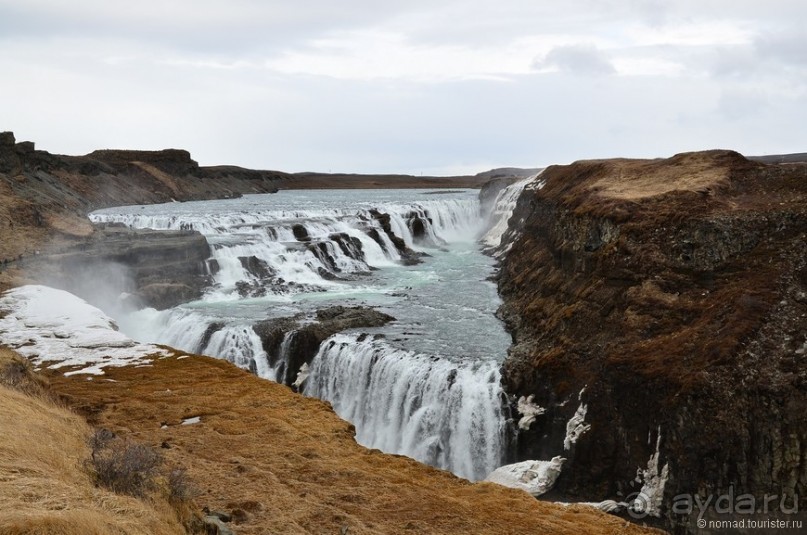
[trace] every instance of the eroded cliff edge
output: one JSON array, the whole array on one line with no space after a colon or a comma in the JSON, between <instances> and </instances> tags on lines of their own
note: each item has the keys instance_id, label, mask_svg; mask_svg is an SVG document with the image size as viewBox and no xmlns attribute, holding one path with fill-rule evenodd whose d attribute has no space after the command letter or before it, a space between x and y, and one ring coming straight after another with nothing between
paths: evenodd
<instances>
[{"instance_id":1,"label":"eroded cliff edge","mask_svg":"<svg viewBox=\"0 0 807 535\"><path fill-rule=\"evenodd\" d=\"M548 168L540 177L544 187L526 187L510 222L517 232L502 262L499 285L504 302L500 313L513 331L514 345L503 369L504 384L513 397L528 396L545 411L519 436L519 458L549 459L558 454L568 459L554 492L573 500L632 500L644 489L647 510L656 507L667 526L683 532L688 520L670 510L674 497L684 494L706 496L724 493L786 496L790 507L795 499L803 512L807 493L807 367L804 362L807 345L807 165L764 165L727 150L679 155L666 160L623 160L589 161Z\"/></svg>"},{"instance_id":2,"label":"eroded cliff edge","mask_svg":"<svg viewBox=\"0 0 807 535\"><path fill-rule=\"evenodd\" d=\"M438 188L479 187L487 180L486 176L431 177L427 176L306 173L289 173L272 170L254 170L230 165L200 166L185 149L169 149L152 151L134 150L98 150L83 156L59 155L36 149L35 144L29 141L18 142L12 132L0 132L0 239L0 262L33 253L44 245L65 237L85 236L93 232L85 214L97 209L114 206L228 198L255 193L272 193L282 189L349 188ZM15 239L5 239L12 234Z\"/></svg>"}]
</instances>

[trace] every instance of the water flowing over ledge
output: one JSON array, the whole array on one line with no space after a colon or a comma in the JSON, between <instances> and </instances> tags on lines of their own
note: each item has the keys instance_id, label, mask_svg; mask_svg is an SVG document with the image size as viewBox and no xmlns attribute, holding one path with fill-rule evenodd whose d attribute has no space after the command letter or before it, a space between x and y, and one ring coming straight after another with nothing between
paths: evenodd
<instances>
[{"instance_id":1,"label":"water flowing over ledge","mask_svg":"<svg viewBox=\"0 0 807 535\"><path fill-rule=\"evenodd\" d=\"M237 208L225 201L182 203L101 210L90 215L91 220L98 223L120 223L132 228L146 228L160 230L195 230L206 236L213 250L211 269L217 286L208 299L237 299L249 293L294 293L310 291L326 291L339 285L334 281L367 273L373 269L393 265L401 260L404 248L441 246L451 242L476 239L481 223L478 200L471 198L424 200L410 203L388 202L376 204L360 203L352 209L323 207L317 204L306 210L270 210L261 205L261 196L246 196Z\"/></svg>"},{"instance_id":2,"label":"water flowing over ledge","mask_svg":"<svg viewBox=\"0 0 807 535\"><path fill-rule=\"evenodd\" d=\"M294 355L296 330L288 330L270 347L255 333L254 322L269 316L312 314L316 307L329 302L343 304L357 294L358 304L377 306L399 319L392 326L331 336L307 362L308 377L303 384L304 393L330 401L339 415L355 424L360 444L408 456L472 480L481 480L502 463L508 438L499 368L510 339L494 316L499 297L488 279L494 263L480 253L477 240L487 229L483 242L487 246L497 246L526 179L500 192L489 218L482 216L475 191L435 199L411 200L417 193L384 192L386 199L373 198L379 193L350 193L349 199L332 192L285 193L234 200L109 209L90 215L94 222L123 223L129 227L200 231L210 242L214 257L209 262L215 285L202 301L165 311L139 310L121 323L123 329L136 338L226 359L267 379L293 384L301 371L299 355ZM413 250L429 253L421 265L406 267L402 257Z\"/></svg>"},{"instance_id":3,"label":"water flowing over ledge","mask_svg":"<svg viewBox=\"0 0 807 535\"><path fill-rule=\"evenodd\" d=\"M336 412L356 426L358 442L366 446L409 456L427 464L444 468L471 480L481 480L501 464L505 429L501 405L502 394L498 364L494 361L477 361L470 365L413 353L392 347L383 340L361 335L334 335L323 343L311 366L303 393L331 402Z\"/></svg>"}]
</instances>

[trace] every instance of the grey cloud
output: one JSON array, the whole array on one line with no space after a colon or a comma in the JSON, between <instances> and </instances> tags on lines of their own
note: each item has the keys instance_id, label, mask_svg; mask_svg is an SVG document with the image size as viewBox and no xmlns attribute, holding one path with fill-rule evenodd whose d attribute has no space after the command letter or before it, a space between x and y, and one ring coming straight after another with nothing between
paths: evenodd
<instances>
[{"instance_id":1,"label":"grey cloud","mask_svg":"<svg viewBox=\"0 0 807 535\"><path fill-rule=\"evenodd\" d=\"M558 3L529 0L413 0L409 2L255 0L121 3L104 0L0 0L0 101L16 103L4 110L0 130L16 130L19 138L36 140L42 149L78 154L105 147L160 148L171 146L189 149L202 164L228 163L290 170L409 171L482 161L506 165L533 166L582 158L618 156L663 156L686 150L725 147L751 153L804 151L802 131L807 118L803 95L791 87L805 83L805 32L784 27L807 16L803 1L772 0L763 6L758 0L638 0L631 2L580 0ZM556 42L630 42L629 29L653 24L685 26L687 21L724 21L727 13L761 35L755 44L720 47L643 47L605 51L585 45L555 47L533 65L561 71L551 76L512 75L507 83L479 80L426 84L398 80L346 80L310 75L286 75L260 67L264 59L285 50L297 50L314 40L354 29L399 33L413 46L428 50L431 41L482 51L487 43L508 43L520 38L544 38L526 57ZM607 75L615 72L613 59L664 60L692 67L670 76L600 76L595 84L581 82L580 75ZM216 69L193 66L195 61L246 62L247 68ZM119 63L100 61L108 57L136 57Z\"/></svg>"},{"instance_id":2,"label":"grey cloud","mask_svg":"<svg viewBox=\"0 0 807 535\"><path fill-rule=\"evenodd\" d=\"M670 10L673 3L663 0L630 0L629 5L639 13L643 20L653 26L663 25L668 19Z\"/></svg>"},{"instance_id":3,"label":"grey cloud","mask_svg":"<svg viewBox=\"0 0 807 535\"><path fill-rule=\"evenodd\" d=\"M326 0L310 0L303 3L293 3L282 0L237 0L230 2L207 1L169 3L158 0L143 0L122 10L117 3L92 0L67 4L53 0L41 0L37 2L11 2L0 0L0 40L43 38L84 38L128 40L154 46L165 46L191 52L213 52L224 54L265 53L268 49L299 44L328 32L369 26L384 20L403 10L426 4L425 0L386 4L381 8L371 0L354 0L349 3Z\"/></svg>"},{"instance_id":4,"label":"grey cloud","mask_svg":"<svg viewBox=\"0 0 807 535\"><path fill-rule=\"evenodd\" d=\"M794 30L784 32L771 33L761 36L756 42L756 47L760 55L762 60L775 60L782 63L796 66L807 67L807 30L801 28Z\"/></svg>"},{"instance_id":5,"label":"grey cloud","mask_svg":"<svg viewBox=\"0 0 807 535\"><path fill-rule=\"evenodd\" d=\"M615 74L616 70L604 53L592 45L567 45L553 48L546 56L533 62L533 68L540 69L548 67L555 67L565 72L587 75L602 75Z\"/></svg>"},{"instance_id":6,"label":"grey cloud","mask_svg":"<svg viewBox=\"0 0 807 535\"><path fill-rule=\"evenodd\" d=\"M761 71L762 65L755 47L751 46L737 46L733 47L723 47L713 50L708 60L707 68L710 74L718 78L727 77L745 77L755 75Z\"/></svg>"},{"instance_id":7,"label":"grey cloud","mask_svg":"<svg viewBox=\"0 0 807 535\"><path fill-rule=\"evenodd\" d=\"M719 100L717 112L729 121L738 121L763 112L768 108L770 104L767 96L759 91L751 90L732 89L724 91Z\"/></svg>"},{"instance_id":8,"label":"grey cloud","mask_svg":"<svg viewBox=\"0 0 807 535\"><path fill-rule=\"evenodd\" d=\"M790 80L791 84L807 88L807 80L803 75L807 70L807 31L780 31L775 33L767 33L757 37L751 44L720 47L706 52L706 59L701 62L712 76L718 79L725 79L765 81L774 89L785 80Z\"/></svg>"}]
</instances>

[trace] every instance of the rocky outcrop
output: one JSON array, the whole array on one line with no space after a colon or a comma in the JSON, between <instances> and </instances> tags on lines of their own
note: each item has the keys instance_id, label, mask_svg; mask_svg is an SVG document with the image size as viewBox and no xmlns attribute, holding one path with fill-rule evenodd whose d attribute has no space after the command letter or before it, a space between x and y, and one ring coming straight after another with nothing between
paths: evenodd
<instances>
[{"instance_id":1,"label":"rocky outcrop","mask_svg":"<svg viewBox=\"0 0 807 535\"><path fill-rule=\"evenodd\" d=\"M511 221L525 221L501 266L499 285L504 301L500 313L514 333L514 344L502 370L505 387L514 402L532 395L534 421L519 433L518 458L547 460L559 455L568 459L556 484L555 497L578 501L598 501L609 498L628 503L636 515L658 520L679 533L694 529L696 515L677 514L670 508L676 496L716 497L724 493L784 496L804 511L807 492L807 371L804 361L807 342L807 166L756 164L730 151L712 151L650 161L608 160L549 167L542 176L546 186L524 190Z\"/></svg>"},{"instance_id":2,"label":"rocky outcrop","mask_svg":"<svg viewBox=\"0 0 807 535\"><path fill-rule=\"evenodd\" d=\"M149 151L102 150L83 156L63 156L37 150L31 142L15 143L13 132L0 133L0 237L4 238L13 235L15 239L0 239L0 261L32 254L54 243L84 238L93 231L85 215L95 209L113 206L235 197L248 193L270 193L278 190L278 183L289 175L273 171L254 171L231 167L199 167L187 151L174 149Z\"/></svg>"},{"instance_id":3,"label":"rocky outcrop","mask_svg":"<svg viewBox=\"0 0 807 535\"><path fill-rule=\"evenodd\" d=\"M428 254L413 250L407 246L403 239L399 237L392 231L389 214L383 213L376 209L372 209L369 213L380 225L385 233L396 248L400 256L403 265L415 265L421 262L423 257L428 256ZM366 230L367 234L384 249L385 245L377 230L371 227Z\"/></svg>"},{"instance_id":4,"label":"rocky outcrop","mask_svg":"<svg viewBox=\"0 0 807 535\"><path fill-rule=\"evenodd\" d=\"M68 291L104 308L127 304L131 306L147 306L163 309L200 298L205 288L212 284L208 263L210 248L204 236L195 231L165 231L135 230L113 225L102 225L96 233L60 249L49 251L23 259L28 277ZM129 303L120 302L124 297Z\"/></svg>"},{"instance_id":5,"label":"rocky outcrop","mask_svg":"<svg viewBox=\"0 0 807 535\"><path fill-rule=\"evenodd\" d=\"M0 132L0 172L5 173L14 172L18 170L20 166L20 159L15 146L15 139L13 133L9 132Z\"/></svg>"},{"instance_id":6,"label":"rocky outcrop","mask_svg":"<svg viewBox=\"0 0 807 535\"><path fill-rule=\"evenodd\" d=\"M118 150L99 150L84 156L63 156L35 150L20 150L21 144L17 144L19 165L14 172L7 169L14 194L48 208L60 208L70 211L89 211L100 208L125 204L144 204L162 202L224 198L250 193L269 193L278 191L278 183L289 175L274 171L254 171L233 167L200 167L185 150L171 149L152 151ZM12 133L4 133L7 137L14 138Z\"/></svg>"},{"instance_id":7,"label":"rocky outcrop","mask_svg":"<svg viewBox=\"0 0 807 535\"><path fill-rule=\"evenodd\" d=\"M269 364L278 370L276 381L291 386L296 380L303 365L311 362L316 355L322 342L334 334L350 329L380 327L393 320L393 317L369 307L358 306L354 307L334 306L317 311L313 318L303 314L290 318L281 318L262 321L254 325L253 329L261 339L263 348L269 357Z\"/></svg>"}]
</instances>

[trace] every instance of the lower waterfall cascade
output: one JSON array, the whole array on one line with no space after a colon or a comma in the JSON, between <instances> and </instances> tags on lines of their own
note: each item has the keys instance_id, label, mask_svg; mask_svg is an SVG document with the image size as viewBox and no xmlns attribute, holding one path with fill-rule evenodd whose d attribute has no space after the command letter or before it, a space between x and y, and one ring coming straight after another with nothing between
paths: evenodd
<instances>
[{"instance_id":1,"label":"lower waterfall cascade","mask_svg":"<svg viewBox=\"0 0 807 535\"><path fill-rule=\"evenodd\" d=\"M460 476L475 480L486 478L491 466L500 465L504 434L504 420L500 401L501 391L498 364L492 360L476 362L472 366L404 351L391 346L382 339L363 338L356 334L347 335L337 334L322 344L319 352L313 360L303 393L331 402L336 412L356 426L358 443L386 451L404 454L425 463L445 468Z\"/></svg>"},{"instance_id":2,"label":"lower waterfall cascade","mask_svg":"<svg viewBox=\"0 0 807 535\"><path fill-rule=\"evenodd\" d=\"M472 480L481 480L505 461L508 424L499 371L511 339L494 315L500 301L490 277L495 260L482 254L480 241L488 248L500 239L520 191L528 181L522 181L501 192L489 219L482 217L476 191L460 191L434 195L422 190L283 191L272 195L248 195L240 199L112 208L94 212L90 217L95 223L121 223L130 227L198 231L206 237L214 254L207 264L214 282L204 299L159 312L146 307L116 319L122 331L137 340L163 344L228 360L267 379L291 385L298 379L299 368L290 368L295 332L290 329L269 349L253 327L258 320L292 318L300 325L310 324L322 306L358 305L376 308L397 319L387 326L349 330L326 338L307 366L301 392L330 402L338 414L355 425L357 441L365 446L405 455Z\"/></svg>"}]
</instances>

